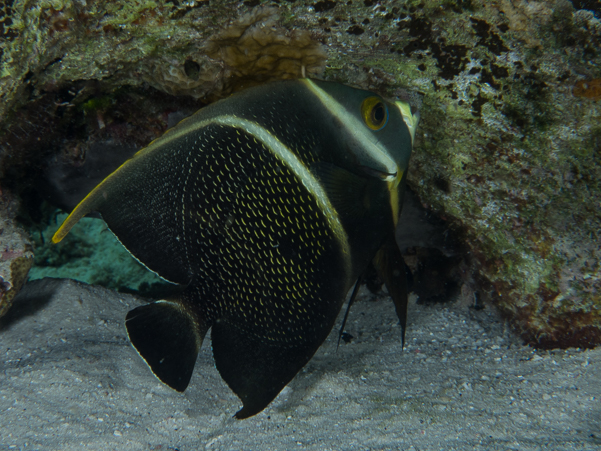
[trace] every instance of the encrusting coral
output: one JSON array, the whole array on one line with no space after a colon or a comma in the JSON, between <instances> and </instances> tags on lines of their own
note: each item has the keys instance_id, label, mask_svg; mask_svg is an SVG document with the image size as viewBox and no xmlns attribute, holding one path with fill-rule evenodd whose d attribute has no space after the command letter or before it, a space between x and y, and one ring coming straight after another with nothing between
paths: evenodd
<instances>
[{"instance_id":1,"label":"encrusting coral","mask_svg":"<svg viewBox=\"0 0 601 451\"><path fill-rule=\"evenodd\" d=\"M322 45L313 39L307 30L287 30L278 25L279 16L276 8L260 8L244 16L211 40L204 49L209 57L222 62L224 70L219 79L226 81L221 91L226 92L235 91L274 79L290 79L302 77L320 77L325 69L326 54Z\"/></svg>"},{"instance_id":2,"label":"encrusting coral","mask_svg":"<svg viewBox=\"0 0 601 451\"><path fill-rule=\"evenodd\" d=\"M277 9L264 6L243 15L226 28L207 40L206 44L199 46L198 51L181 63L170 61L163 64L159 61L156 65L156 71L144 77L147 82L161 90L174 95L191 95L195 97L207 97L224 96L232 92L272 80L298 78L304 75L310 77L321 76L325 68L326 54L321 44L313 39L307 30L288 30L278 25L279 17Z\"/></svg>"},{"instance_id":3,"label":"encrusting coral","mask_svg":"<svg viewBox=\"0 0 601 451\"><path fill-rule=\"evenodd\" d=\"M601 100L601 79L593 79L595 80L583 81L585 80L578 81L575 85L573 90L573 94L578 97L583 97L588 98L594 100Z\"/></svg>"}]
</instances>

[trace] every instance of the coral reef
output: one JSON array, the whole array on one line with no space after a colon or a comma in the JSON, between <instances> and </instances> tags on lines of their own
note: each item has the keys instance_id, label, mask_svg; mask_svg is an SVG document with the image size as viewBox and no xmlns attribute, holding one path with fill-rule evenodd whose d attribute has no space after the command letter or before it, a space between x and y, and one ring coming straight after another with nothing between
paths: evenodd
<instances>
[{"instance_id":1,"label":"coral reef","mask_svg":"<svg viewBox=\"0 0 601 451\"><path fill-rule=\"evenodd\" d=\"M63 0L3 1L0 29L0 177L3 185L29 200L32 180L45 172L45 159L70 149L70 155L95 138L104 117L113 117L124 101L124 90L138 93L130 101L140 120L124 120L137 135L136 146L165 127L156 125L156 109L134 107L159 92L210 101L237 89L273 78L298 77L304 66L306 73L333 80L424 103L408 182L426 208L440 217L468 251L461 258L452 280L460 273L463 293L473 293L480 301L494 304L509 317L528 343L542 347L591 346L601 343L601 255L599 234L601 229L601 103L598 99L598 81L601 76L601 18L599 2L568 0L531 1L435 0L379 0L264 2L257 0L88 2ZM416 251L413 255L435 258L437 253Z\"/></svg>"}]
</instances>

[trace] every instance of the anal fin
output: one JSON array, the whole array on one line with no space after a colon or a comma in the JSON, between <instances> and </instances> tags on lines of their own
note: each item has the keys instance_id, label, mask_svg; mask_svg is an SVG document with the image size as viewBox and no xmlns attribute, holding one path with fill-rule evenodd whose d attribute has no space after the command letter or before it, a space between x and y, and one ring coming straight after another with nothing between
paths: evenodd
<instances>
[{"instance_id":1,"label":"anal fin","mask_svg":"<svg viewBox=\"0 0 601 451\"><path fill-rule=\"evenodd\" d=\"M186 389L191 378L198 353L207 330L206 326L198 324L194 317L179 302L162 300L138 307L128 312L125 323L130 340L136 350L149 366L154 374L163 382L177 391L182 392Z\"/></svg>"},{"instance_id":2,"label":"anal fin","mask_svg":"<svg viewBox=\"0 0 601 451\"><path fill-rule=\"evenodd\" d=\"M222 377L243 403L243 408L235 414L235 418L242 419L255 415L263 410L293 378L310 359L324 340L316 336L314 342L301 344L271 343L245 333L235 325L223 320L215 323L212 328L212 340L213 352L216 366Z\"/></svg>"},{"instance_id":3,"label":"anal fin","mask_svg":"<svg viewBox=\"0 0 601 451\"><path fill-rule=\"evenodd\" d=\"M404 346L407 317L408 297L407 287L406 264L396 243L392 236L380 249L373 260L373 263L380 277L384 282L394 303L396 312L401 326L402 338L402 346Z\"/></svg>"}]
</instances>

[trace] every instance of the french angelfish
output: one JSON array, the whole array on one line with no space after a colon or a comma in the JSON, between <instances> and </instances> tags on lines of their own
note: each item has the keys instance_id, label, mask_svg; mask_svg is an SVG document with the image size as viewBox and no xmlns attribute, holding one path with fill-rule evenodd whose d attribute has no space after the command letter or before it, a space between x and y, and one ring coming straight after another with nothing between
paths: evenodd
<instances>
[{"instance_id":1,"label":"french angelfish","mask_svg":"<svg viewBox=\"0 0 601 451\"><path fill-rule=\"evenodd\" d=\"M159 379L181 393L188 386L199 350L209 328L216 368L244 405L234 416L245 419L262 411L311 358L331 330L347 294L372 261L391 294L404 332L407 302L404 264L393 236L401 208L405 179L418 117L404 101L390 102L373 93L330 82L302 79L271 83L246 90L201 109L148 145L106 178L73 210L52 239L57 244L82 217L92 211L99 211L113 233L134 257L163 278L184 287L179 295L135 308L127 313L126 329L134 347Z\"/></svg>"}]
</instances>

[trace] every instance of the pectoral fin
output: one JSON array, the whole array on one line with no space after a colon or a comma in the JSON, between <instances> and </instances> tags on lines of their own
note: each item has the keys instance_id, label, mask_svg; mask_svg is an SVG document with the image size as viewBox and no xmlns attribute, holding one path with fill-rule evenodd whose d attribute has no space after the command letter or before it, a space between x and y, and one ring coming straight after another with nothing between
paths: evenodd
<instances>
[{"instance_id":1,"label":"pectoral fin","mask_svg":"<svg viewBox=\"0 0 601 451\"><path fill-rule=\"evenodd\" d=\"M335 207L337 212L342 216L348 216L351 218L359 218L366 214L369 208L368 180L330 163L320 162L312 164L311 169L322 185L327 193L330 200Z\"/></svg>"}]
</instances>

